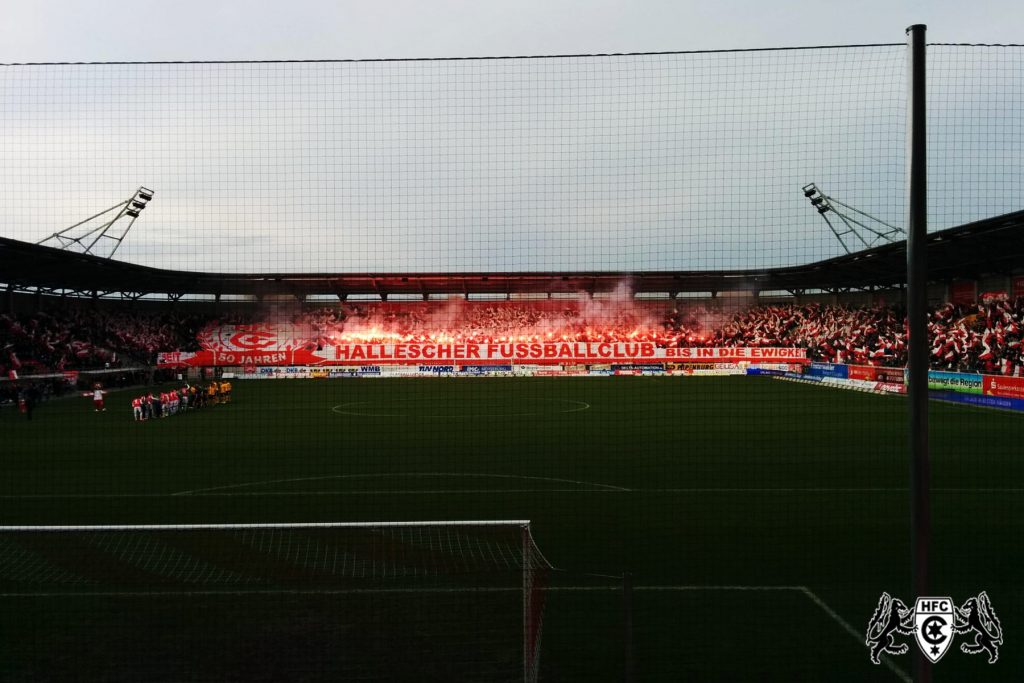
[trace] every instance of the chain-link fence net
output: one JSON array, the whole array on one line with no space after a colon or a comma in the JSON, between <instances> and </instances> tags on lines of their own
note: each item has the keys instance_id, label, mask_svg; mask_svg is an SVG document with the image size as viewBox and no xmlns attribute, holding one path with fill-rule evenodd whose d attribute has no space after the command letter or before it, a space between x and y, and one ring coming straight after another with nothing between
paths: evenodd
<instances>
[{"instance_id":1,"label":"chain-link fence net","mask_svg":"<svg viewBox=\"0 0 1024 683\"><path fill-rule=\"evenodd\" d=\"M850 47L530 58L285 62L4 65L0 69L0 205L3 212L0 414L8 473L0 504L9 523L35 524L530 519L538 545L559 572L533 625L542 680L603 680L634 667L638 679L907 679L912 656L888 654L873 666L863 634L883 590L912 604L905 365L907 47L894 44ZM928 157L934 591L959 604L985 589L1007 632L1020 625L1020 464L1024 315L1022 208L1024 173L1024 49L1018 46L929 46ZM1024 663L1007 647L996 667L957 649L972 636L959 635L936 676L1017 678ZM635 583L628 638L620 584L588 579L627 572ZM35 641L42 649L59 643L47 623ZM236 607L212 605L218 619ZM73 615L88 628L88 609Z\"/></svg>"}]
</instances>

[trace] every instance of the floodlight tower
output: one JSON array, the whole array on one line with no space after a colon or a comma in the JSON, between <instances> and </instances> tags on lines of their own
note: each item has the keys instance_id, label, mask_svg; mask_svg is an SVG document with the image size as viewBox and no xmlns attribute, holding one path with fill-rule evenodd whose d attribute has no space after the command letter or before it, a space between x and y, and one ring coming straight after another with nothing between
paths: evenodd
<instances>
[{"instance_id":1,"label":"floodlight tower","mask_svg":"<svg viewBox=\"0 0 1024 683\"><path fill-rule=\"evenodd\" d=\"M105 258L112 258L134 224L153 197L153 190L140 186L131 197L109 208L49 236L41 240L37 244L52 242L57 248L98 255L94 251L102 239L113 243ZM117 221L122 221L116 229Z\"/></svg>"},{"instance_id":2,"label":"floodlight tower","mask_svg":"<svg viewBox=\"0 0 1024 683\"><path fill-rule=\"evenodd\" d=\"M827 195L813 182L802 187L803 193L824 220L847 253L852 253L850 247L844 237L854 236L866 249L882 243L892 243L906 238L906 233L902 228L892 225L865 212ZM831 211L844 225L839 230L828 216Z\"/></svg>"}]
</instances>

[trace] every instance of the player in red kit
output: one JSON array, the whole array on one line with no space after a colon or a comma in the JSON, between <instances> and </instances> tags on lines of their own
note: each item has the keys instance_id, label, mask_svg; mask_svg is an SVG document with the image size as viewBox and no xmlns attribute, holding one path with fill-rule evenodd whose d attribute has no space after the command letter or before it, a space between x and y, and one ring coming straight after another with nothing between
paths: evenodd
<instances>
[{"instance_id":1,"label":"player in red kit","mask_svg":"<svg viewBox=\"0 0 1024 683\"><path fill-rule=\"evenodd\" d=\"M137 421L142 421L143 417L143 413L142 408L143 401L141 397L137 397L132 399L131 405L132 405L134 420Z\"/></svg>"},{"instance_id":2,"label":"player in red kit","mask_svg":"<svg viewBox=\"0 0 1024 683\"><path fill-rule=\"evenodd\" d=\"M93 392L94 412L98 412L105 411L104 398L105 392L97 385L96 385Z\"/></svg>"}]
</instances>

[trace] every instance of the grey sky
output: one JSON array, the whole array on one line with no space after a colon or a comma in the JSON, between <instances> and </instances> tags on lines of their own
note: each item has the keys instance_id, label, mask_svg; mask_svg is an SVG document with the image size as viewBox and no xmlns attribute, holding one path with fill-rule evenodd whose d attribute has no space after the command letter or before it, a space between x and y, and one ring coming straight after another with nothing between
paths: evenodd
<instances>
[{"instance_id":1,"label":"grey sky","mask_svg":"<svg viewBox=\"0 0 1024 683\"><path fill-rule=\"evenodd\" d=\"M901 48L558 60L281 65L2 67L0 73L0 205L8 219L2 234L32 241L118 201L142 182L158 193L118 257L155 266L228 270L493 270L726 268L796 263L836 255L840 248L799 193L799 185L815 180L832 194L891 222L902 223L904 54ZM930 42L1020 42L1017 4L991 3L991 14L949 3L835 3L810 7L805 3L307 3L104 3L100 13L89 3L11 4L0 27L0 61L352 58L675 50L900 41L905 24L930 23ZM1024 49L935 48L932 52L932 225L938 228L1022 207Z\"/></svg>"},{"instance_id":2,"label":"grey sky","mask_svg":"<svg viewBox=\"0 0 1024 683\"><path fill-rule=\"evenodd\" d=\"M178 0L174 2L151 0L34 0L30 2L5 1L0 22L0 61L351 58L472 56L487 55L740 48L843 43L898 42L907 24L928 23L933 42L1021 42L1024 8L1014 0L967 3L960 0L875 0L806 2L802 0L621 0L617 1L549 0L340 0L336 2L304 0Z\"/></svg>"}]
</instances>

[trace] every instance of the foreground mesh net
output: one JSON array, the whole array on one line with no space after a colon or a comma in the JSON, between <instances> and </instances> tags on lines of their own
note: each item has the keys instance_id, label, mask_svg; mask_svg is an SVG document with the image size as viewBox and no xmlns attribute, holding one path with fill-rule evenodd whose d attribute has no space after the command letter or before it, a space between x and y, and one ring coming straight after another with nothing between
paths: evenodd
<instances>
[{"instance_id":1,"label":"foreground mesh net","mask_svg":"<svg viewBox=\"0 0 1024 683\"><path fill-rule=\"evenodd\" d=\"M889 45L534 58L287 62L0 65L0 518L9 524L198 520L529 519L567 571L636 577L633 656L638 680L864 680L878 674L859 634L884 590L909 602L908 425L906 404L907 50L900 25ZM420 527L368 529L272 528L73 530L0 534L0 668L0 678L47 679L106 678L502 680L543 674L550 681L614 679L627 670L625 600L586 584L552 592L538 661L545 567L512 529ZM1024 410L1024 46L933 45L928 48L928 193L935 586L958 601L986 589L1006 623L1021 611L1020 410ZM972 658L953 652L941 665L950 681L979 678ZM1008 649L995 674L1020 679Z\"/></svg>"},{"instance_id":2,"label":"foreground mesh net","mask_svg":"<svg viewBox=\"0 0 1024 683\"><path fill-rule=\"evenodd\" d=\"M30 606L38 628L58 626L75 650L102 650L97 674L107 665L123 681L140 675L248 678L243 672L268 667L304 678L395 678L423 667L432 679L463 680L536 680L547 562L539 552L525 523L413 523L409 524L240 525L135 527L0 527L0 590L7 606ZM35 640L31 630L7 641L22 674L61 678L60 660L52 657L60 637ZM173 639L182 643L161 657L138 659L136 649L163 638L168 620L178 625ZM263 656L244 662L253 642L275 641ZM313 642L318 654L308 654Z\"/></svg>"}]
</instances>

